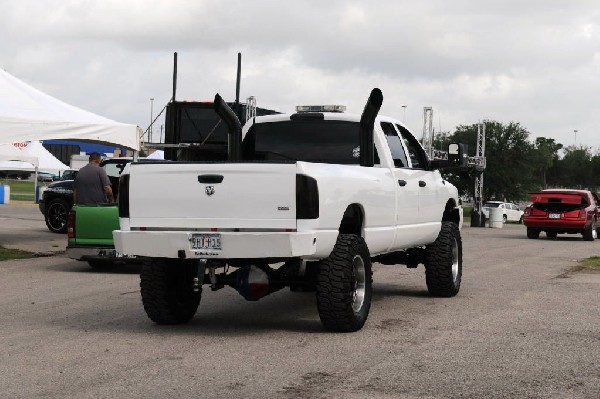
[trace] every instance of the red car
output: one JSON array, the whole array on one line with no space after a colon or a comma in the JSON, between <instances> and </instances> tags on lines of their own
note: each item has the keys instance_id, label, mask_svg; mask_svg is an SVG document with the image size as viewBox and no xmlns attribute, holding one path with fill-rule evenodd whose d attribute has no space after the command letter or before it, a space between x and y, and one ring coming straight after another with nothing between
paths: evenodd
<instances>
[{"instance_id":1,"label":"red car","mask_svg":"<svg viewBox=\"0 0 600 399\"><path fill-rule=\"evenodd\" d=\"M550 189L530 194L531 205L524 210L523 222L527 228L527 237L531 239L537 239L541 231L545 231L547 238L556 238L557 234L582 234L585 241L592 241L597 238L599 225L597 221L600 216L598 205L600 201L595 193L585 190L572 190Z\"/></svg>"}]
</instances>

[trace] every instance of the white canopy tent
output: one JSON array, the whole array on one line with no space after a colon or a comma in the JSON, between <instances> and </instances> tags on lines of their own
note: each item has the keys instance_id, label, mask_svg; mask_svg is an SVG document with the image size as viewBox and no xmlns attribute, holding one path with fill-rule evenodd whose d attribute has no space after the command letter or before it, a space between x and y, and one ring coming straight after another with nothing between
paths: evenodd
<instances>
[{"instance_id":1,"label":"white canopy tent","mask_svg":"<svg viewBox=\"0 0 600 399\"><path fill-rule=\"evenodd\" d=\"M29 164L29 168L34 168L39 164L38 157L34 155L27 154L20 149L11 144L0 144L0 161L4 162L8 162L21 161L25 163ZM4 170L1 167L0 170Z\"/></svg>"},{"instance_id":2,"label":"white canopy tent","mask_svg":"<svg viewBox=\"0 0 600 399\"><path fill-rule=\"evenodd\" d=\"M37 191L37 178L39 159L37 156L28 154L11 144L0 144L0 170L3 171L35 172L34 189L35 194Z\"/></svg>"},{"instance_id":3,"label":"white canopy tent","mask_svg":"<svg viewBox=\"0 0 600 399\"><path fill-rule=\"evenodd\" d=\"M155 150L153 153L148 156L147 155L147 159L164 159L164 150Z\"/></svg>"},{"instance_id":4,"label":"white canopy tent","mask_svg":"<svg viewBox=\"0 0 600 399\"><path fill-rule=\"evenodd\" d=\"M139 151L141 129L135 125L123 124L81 109L63 102L44 93L32 87L1 69L0 70L0 143L9 143L42 140L47 139L81 140L115 145Z\"/></svg>"},{"instance_id":5,"label":"white canopy tent","mask_svg":"<svg viewBox=\"0 0 600 399\"><path fill-rule=\"evenodd\" d=\"M55 157L38 141L32 141L25 146L21 151L29 156L37 157L39 161L38 166L38 171L42 172L57 173L62 172L70 168Z\"/></svg>"}]
</instances>

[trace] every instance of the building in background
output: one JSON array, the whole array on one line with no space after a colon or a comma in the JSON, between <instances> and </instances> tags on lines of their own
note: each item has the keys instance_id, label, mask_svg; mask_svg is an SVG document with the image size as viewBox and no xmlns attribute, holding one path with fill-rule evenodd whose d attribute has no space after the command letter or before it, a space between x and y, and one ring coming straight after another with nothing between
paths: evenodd
<instances>
[{"instance_id":1,"label":"building in background","mask_svg":"<svg viewBox=\"0 0 600 399\"><path fill-rule=\"evenodd\" d=\"M71 165L71 160L73 155L88 155L92 152L97 152L106 157L118 157L132 155L125 149L118 147L107 145L85 142L70 140L43 140L42 144L54 156L67 165Z\"/></svg>"}]
</instances>

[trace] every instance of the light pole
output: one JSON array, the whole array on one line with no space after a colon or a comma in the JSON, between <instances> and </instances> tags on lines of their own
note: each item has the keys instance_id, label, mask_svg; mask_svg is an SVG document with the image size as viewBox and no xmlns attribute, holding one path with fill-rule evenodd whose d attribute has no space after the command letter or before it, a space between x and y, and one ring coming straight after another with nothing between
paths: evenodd
<instances>
[{"instance_id":1,"label":"light pole","mask_svg":"<svg viewBox=\"0 0 600 399\"><path fill-rule=\"evenodd\" d=\"M150 125L148 141L151 142L152 142L152 131L153 113L153 104L154 98L150 98L151 106L151 112Z\"/></svg>"},{"instance_id":2,"label":"light pole","mask_svg":"<svg viewBox=\"0 0 600 399\"><path fill-rule=\"evenodd\" d=\"M578 130L574 130L575 140L575 147L577 144L577 134Z\"/></svg>"},{"instance_id":3,"label":"light pole","mask_svg":"<svg viewBox=\"0 0 600 399\"><path fill-rule=\"evenodd\" d=\"M403 123L406 123L406 118L405 120L406 115L406 111L407 105L403 105L401 106L403 110Z\"/></svg>"}]
</instances>

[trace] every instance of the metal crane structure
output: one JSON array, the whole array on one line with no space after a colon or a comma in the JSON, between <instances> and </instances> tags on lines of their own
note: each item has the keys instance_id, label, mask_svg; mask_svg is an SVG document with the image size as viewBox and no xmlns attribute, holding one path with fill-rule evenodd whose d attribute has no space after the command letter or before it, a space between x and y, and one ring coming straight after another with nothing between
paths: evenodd
<instances>
[{"instance_id":1,"label":"metal crane structure","mask_svg":"<svg viewBox=\"0 0 600 399\"><path fill-rule=\"evenodd\" d=\"M433 111L432 107L424 107L424 122L423 135L421 143L429 159L447 159L448 155L446 151L435 149L433 145L435 132L432 126L433 116ZM478 129L475 156L467 156L467 166L477 171L482 173L486 166L485 151L485 119L484 122L478 123ZM481 197L483 186L483 178L476 180L477 184L475 190L475 196Z\"/></svg>"},{"instance_id":2,"label":"metal crane structure","mask_svg":"<svg viewBox=\"0 0 600 399\"><path fill-rule=\"evenodd\" d=\"M483 200L483 172L486 168L485 147L485 120L477 124L477 128L476 151L474 156L467 157L467 167L471 168L476 171L475 178L474 203L474 208L471 217L471 227L485 227L485 218L482 211ZM434 144L433 115L433 108L427 105L424 109L424 118L422 142L422 146L430 159L447 159L448 155L446 151L438 150L434 148Z\"/></svg>"},{"instance_id":3,"label":"metal crane structure","mask_svg":"<svg viewBox=\"0 0 600 399\"><path fill-rule=\"evenodd\" d=\"M424 149L429 159L447 159L448 155L446 151L440 150L434 148L434 142L435 132L433 126L433 108L430 106L424 106L424 114L423 135L421 141L422 146Z\"/></svg>"},{"instance_id":4,"label":"metal crane structure","mask_svg":"<svg viewBox=\"0 0 600 399\"><path fill-rule=\"evenodd\" d=\"M484 121L477 124L477 136L475 157L473 157L477 162L474 166L479 173L475 177L474 200L474 208L471 217L471 227L485 227L485 218L482 211L483 199L483 171L486 165L485 152L485 130L486 126Z\"/></svg>"},{"instance_id":5,"label":"metal crane structure","mask_svg":"<svg viewBox=\"0 0 600 399\"><path fill-rule=\"evenodd\" d=\"M248 96L246 103L246 107L245 122L256 117L256 107L257 109L256 103L256 99L254 96L250 96L249 98Z\"/></svg>"},{"instance_id":6,"label":"metal crane structure","mask_svg":"<svg viewBox=\"0 0 600 399\"><path fill-rule=\"evenodd\" d=\"M422 145L428 155L429 159L433 159L433 142L434 138L433 121L433 108L430 106L424 106L424 119L422 141Z\"/></svg>"}]
</instances>

